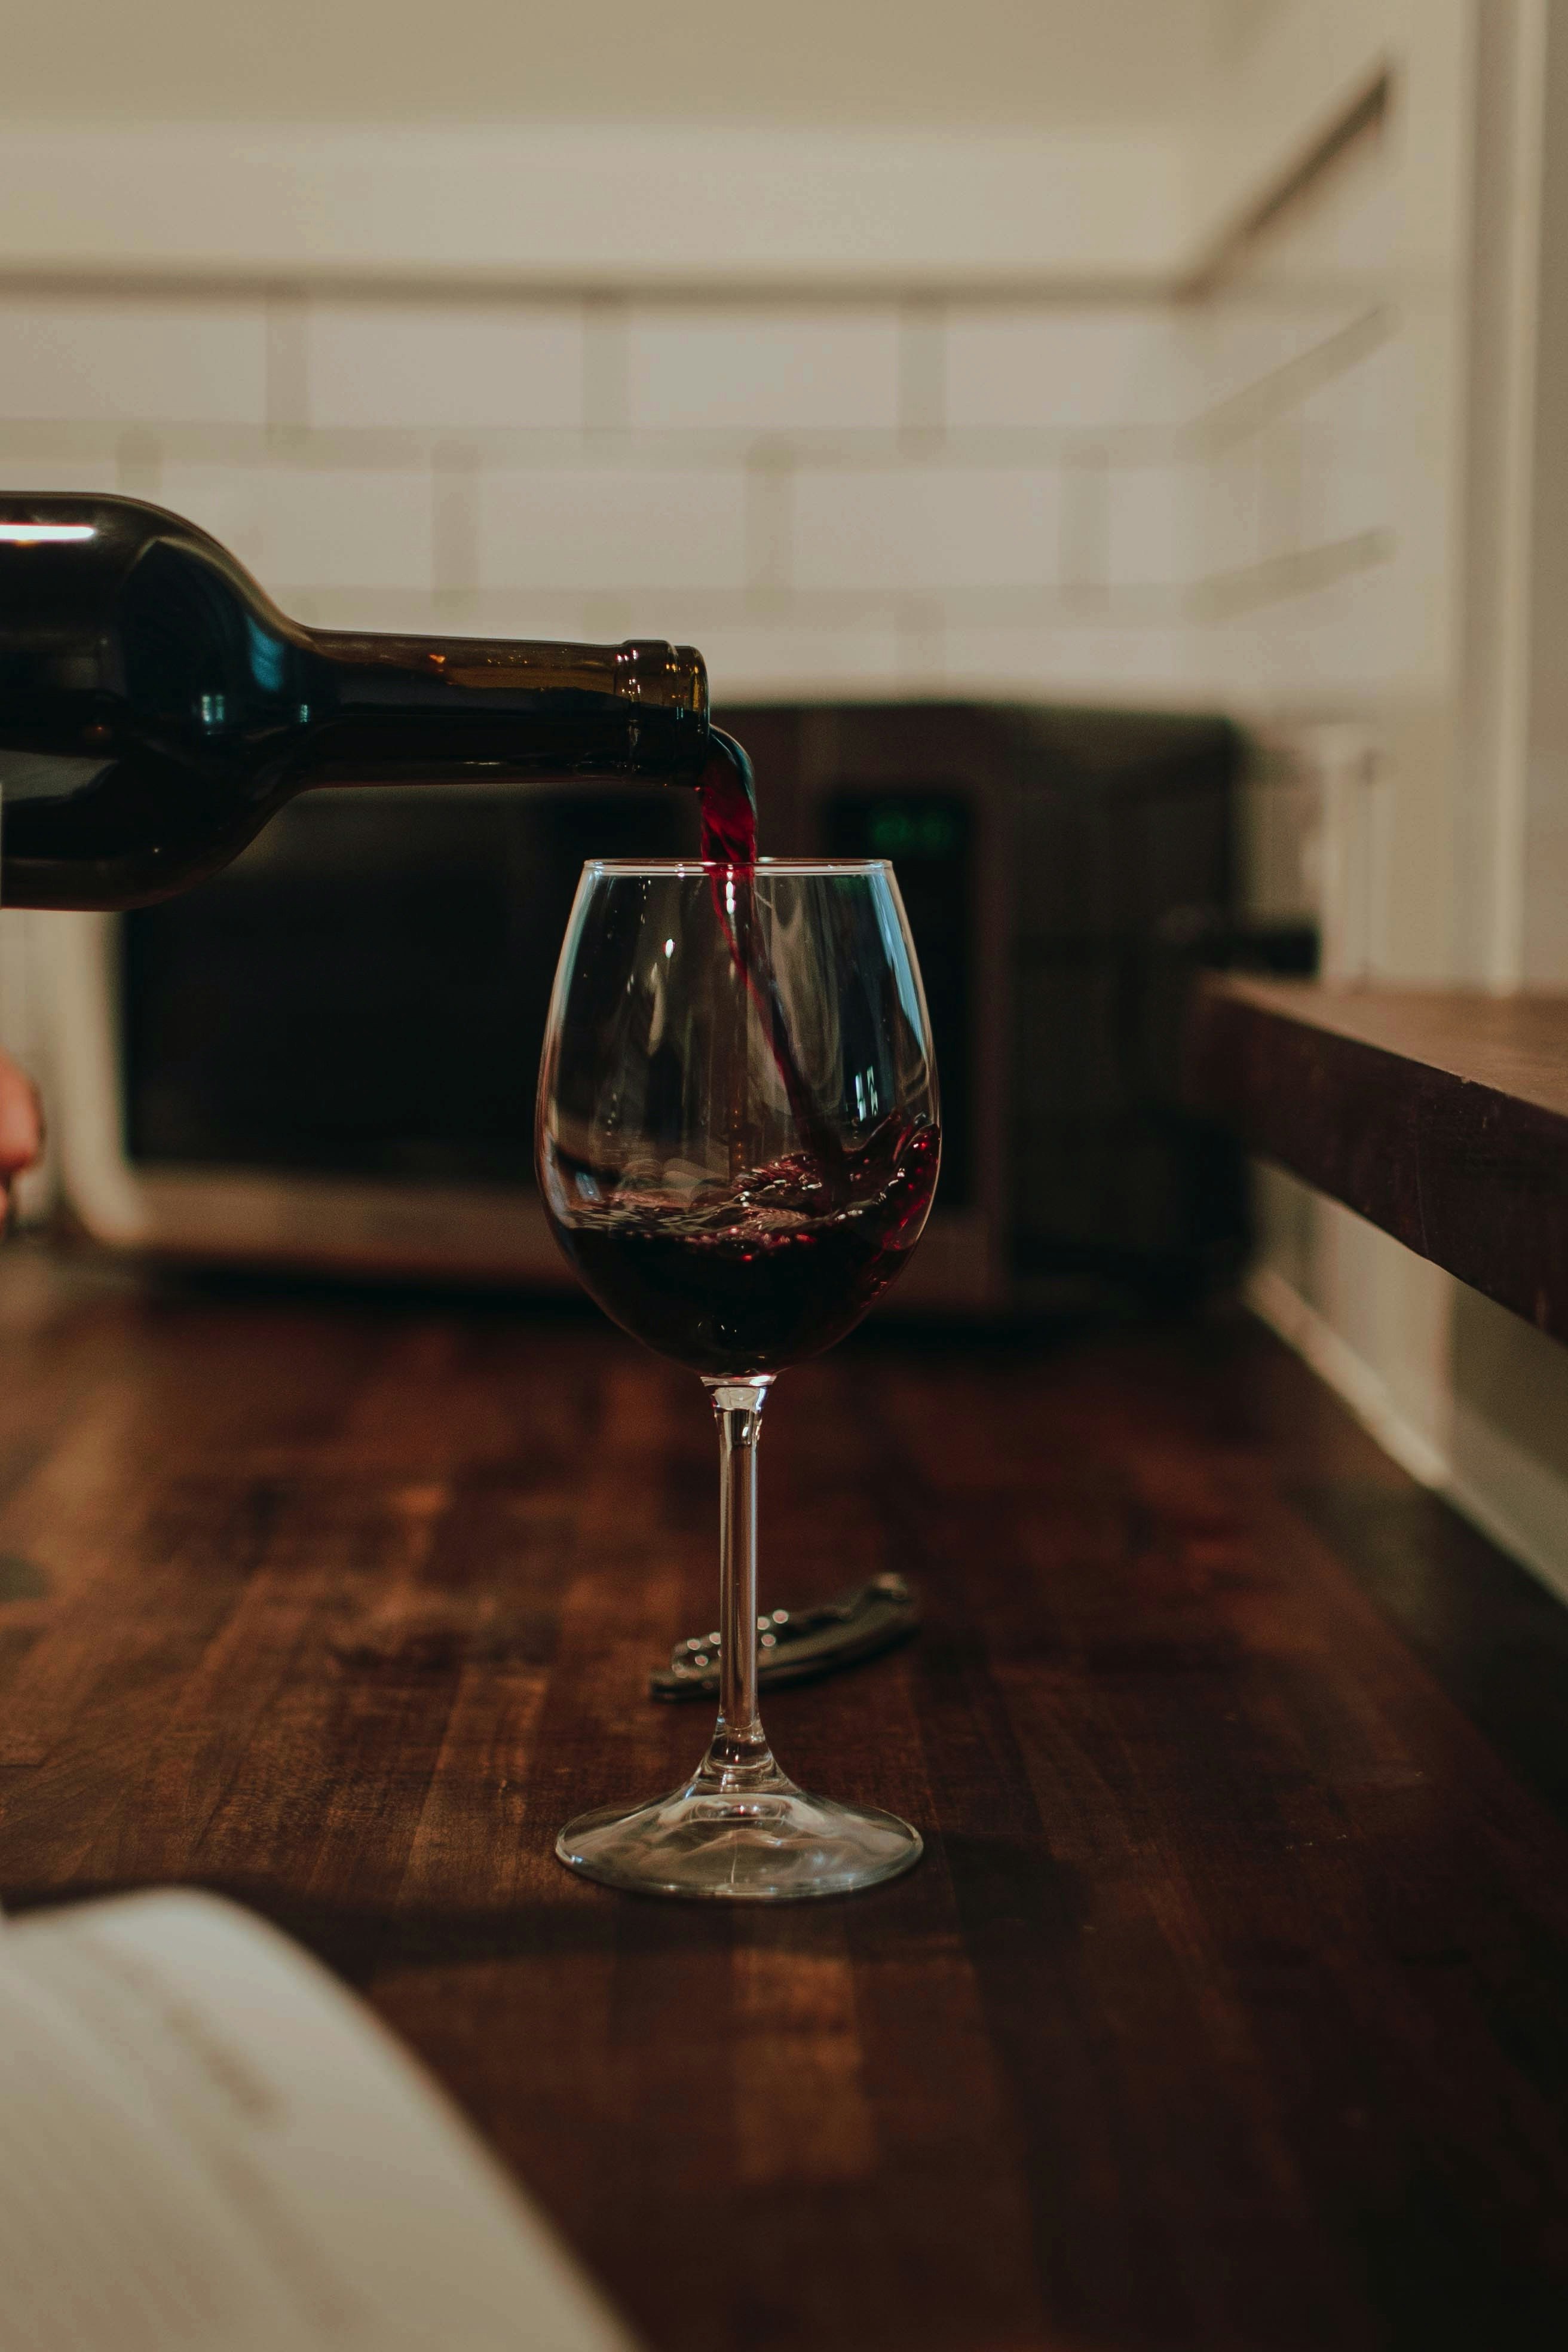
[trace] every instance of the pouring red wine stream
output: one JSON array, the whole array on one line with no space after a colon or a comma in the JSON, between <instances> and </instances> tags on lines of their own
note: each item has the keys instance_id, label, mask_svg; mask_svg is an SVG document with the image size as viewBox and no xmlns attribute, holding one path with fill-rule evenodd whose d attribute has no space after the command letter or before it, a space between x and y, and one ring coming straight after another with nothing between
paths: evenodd
<instances>
[{"instance_id":1,"label":"pouring red wine stream","mask_svg":"<svg viewBox=\"0 0 1568 2352\"><path fill-rule=\"evenodd\" d=\"M749 755L736 739L715 728L710 730L710 753L696 783L701 820L700 856L710 871L710 891L715 912L734 965L756 1006L791 1108L833 1197L846 1193L846 1154L837 1133L819 1115L795 1058L784 1010L755 915L756 798L754 772Z\"/></svg>"}]
</instances>

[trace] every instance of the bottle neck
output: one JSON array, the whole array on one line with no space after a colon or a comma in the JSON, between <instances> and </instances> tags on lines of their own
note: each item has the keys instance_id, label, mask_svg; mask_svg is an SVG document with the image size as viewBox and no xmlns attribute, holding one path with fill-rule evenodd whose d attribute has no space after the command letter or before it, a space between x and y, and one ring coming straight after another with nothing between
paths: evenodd
<instances>
[{"instance_id":1,"label":"bottle neck","mask_svg":"<svg viewBox=\"0 0 1568 2352\"><path fill-rule=\"evenodd\" d=\"M617 646L490 639L431 638L315 630L300 632L300 781L307 783L442 780L485 772L510 776L617 775L665 780L691 778L701 765L708 745L707 681L700 654L658 641L632 641Z\"/></svg>"}]
</instances>

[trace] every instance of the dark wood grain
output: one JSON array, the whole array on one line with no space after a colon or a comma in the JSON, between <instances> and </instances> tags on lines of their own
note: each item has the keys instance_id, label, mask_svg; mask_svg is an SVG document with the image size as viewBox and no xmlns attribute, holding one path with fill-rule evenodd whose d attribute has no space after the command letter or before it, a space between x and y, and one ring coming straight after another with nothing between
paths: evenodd
<instances>
[{"instance_id":1,"label":"dark wood grain","mask_svg":"<svg viewBox=\"0 0 1568 2352\"><path fill-rule=\"evenodd\" d=\"M1440 989L1342 988L1210 974L1197 986L1187 1010L1184 1086L1188 1105L1223 1122L1250 1148L1340 1200L1413 1249L1559 1339L1568 1339L1568 995L1492 996Z\"/></svg>"},{"instance_id":2,"label":"dark wood grain","mask_svg":"<svg viewBox=\"0 0 1568 2352\"><path fill-rule=\"evenodd\" d=\"M642 1697L648 1662L712 1605L712 1433L698 1386L589 1318L142 1287L16 1249L0 1268L0 1884L14 1903L172 1880L227 1889L282 1923L366 1992L491 2137L660 2352L1144 2352L1549 2345L1568 2326L1568 1833L1530 1771L1550 1745L1550 1649L1523 1746L1499 1735L1507 1706L1471 1706L1450 1589L1477 1567L1517 1604L1516 1576L1392 1468L1295 1362L1248 1324L1003 1349L868 1337L780 1383L763 1447L765 1557L773 1597L807 1597L889 1564L923 1580L929 1622L918 1643L861 1672L775 1698L769 1721L784 1760L807 1784L908 1811L928 1833L929 1859L904 1883L847 1902L737 1915L615 1896L569 1877L550 1853L556 1825L583 1806L671 1784L693 1759L694 1716Z\"/></svg>"}]
</instances>

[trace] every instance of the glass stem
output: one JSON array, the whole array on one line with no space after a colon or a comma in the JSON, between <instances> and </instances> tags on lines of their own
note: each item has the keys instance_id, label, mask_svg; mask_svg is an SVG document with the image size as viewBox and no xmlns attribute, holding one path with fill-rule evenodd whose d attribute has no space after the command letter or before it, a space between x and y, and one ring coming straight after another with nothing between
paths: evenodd
<instances>
[{"instance_id":1,"label":"glass stem","mask_svg":"<svg viewBox=\"0 0 1568 2352\"><path fill-rule=\"evenodd\" d=\"M742 1381L708 1381L719 1429L721 1459L720 1536L721 1554L720 1652L721 1709L701 1776L733 1790L752 1789L777 1774L758 1712L757 1493L756 1459L763 1412L772 1377L768 1376Z\"/></svg>"}]
</instances>

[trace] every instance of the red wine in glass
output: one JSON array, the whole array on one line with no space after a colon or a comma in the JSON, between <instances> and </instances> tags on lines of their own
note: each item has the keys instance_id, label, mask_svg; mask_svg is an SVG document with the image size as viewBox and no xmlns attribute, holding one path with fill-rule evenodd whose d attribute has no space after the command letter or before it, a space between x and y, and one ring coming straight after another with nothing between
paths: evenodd
<instances>
[{"instance_id":1,"label":"red wine in glass","mask_svg":"<svg viewBox=\"0 0 1568 2352\"><path fill-rule=\"evenodd\" d=\"M616 1322L681 1365L710 1377L773 1373L827 1349L849 1330L902 1269L926 1220L940 1163L940 1131L934 1121L893 1116L827 1181L815 1155L802 1152L743 1174L738 1181L689 1200L615 1192L579 1207L556 1234L584 1286Z\"/></svg>"}]
</instances>

